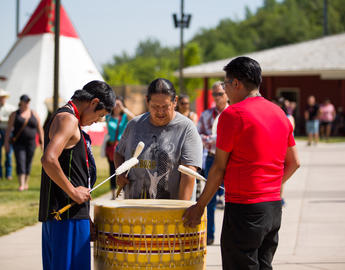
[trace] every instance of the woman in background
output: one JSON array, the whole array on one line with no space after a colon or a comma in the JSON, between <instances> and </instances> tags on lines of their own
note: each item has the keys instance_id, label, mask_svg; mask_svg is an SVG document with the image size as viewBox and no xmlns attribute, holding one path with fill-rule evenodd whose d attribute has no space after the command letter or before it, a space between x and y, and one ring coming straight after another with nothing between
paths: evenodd
<instances>
[{"instance_id":1,"label":"woman in background","mask_svg":"<svg viewBox=\"0 0 345 270\"><path fill-rule=\"evenodd\" d=\"M332 124L335 118L336 114L335 108L334 107L330 100L331 99L327 99L321 104L320 109L320 122L321 120L320 127L320 134L321 138L323 138L327 141L328 141L331 134L331 132Z\"/></svg>"},{"instance_id":2,"label":"woman in background","mask_svg":"<svg viewBox=\"0 0 345 270\"><path fill-rule=\"evenodd\" d=\"M188 95L182 94L178 96L178 101L176 110L193 121L195 125L197 125L198 119L198 117L196 113L190 110L190 100Z\"/></svg>"},{"instance_id":3,"label":"woman in background","mask_svg":"<svg viewBox=\"0 0 345 270\"><path fill-rule=\"evenodd\" d=\"M8 151L12 142L13 146L16 163L16 170L19 182L19 191L27 190L29 188L28 183L31 170L32 161L36 147L36 135L38 132L39 138L39 144L43 150L43 130L40 123L40 120L36 112L30 109L30 98L26 95L20 96L19 109L10 115L5 138L5 145L6 151ZM10 141L10 135L11 136L11 143Z\"/></svg>"},{"instance_id":4,"label":"woman in background","mask_svg":"<svg viewBox=\"0 0 345 270\"><path fill-rule=\"evenodd\" d=\"M114 151L116 146L120 140L123 133L127 125L128 121L135 117L133 113L126 108L123 97L117 95L116 102L111 114L106 116L106 120L108 132L107 136L108 138L106 144L106 149L105 153L109 164L110 171L110 175L113 175L115 173L114 156ZM115 199L116 191L116 178L117 177L113 176L110 181L112 194L112 199Z\"/></svg>"}]
</instances>

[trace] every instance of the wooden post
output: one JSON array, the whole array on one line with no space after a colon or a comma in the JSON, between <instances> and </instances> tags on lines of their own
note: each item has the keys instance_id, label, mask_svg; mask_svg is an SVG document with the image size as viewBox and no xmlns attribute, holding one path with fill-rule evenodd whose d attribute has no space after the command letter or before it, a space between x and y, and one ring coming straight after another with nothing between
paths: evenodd
<instances>
[{"instance_id":1,"label":"wooden post","mask_svg":"<svg viewBox=\"0 0 345 270\"><path fill-rule=\"evenodd\" d=\"M54 112L58 109L59 91L59 50L60 44L59 46L60 36L60 0L56 0L55 3L55 26L54 30L55 34L55 38L54 57L54 83L53 104L53 112Z\"/></svg>"},{"instance_id":2,"label":"wooden post","mask_svg":"<svg viewBox=\"0 0 345 270\"><path fill-rule=\"evenodd\" d=\"M209 79L205 77L204 80L204 110L208 109L208 93L209 85L208 87L209 81Z\"/></svg>"},{"instance_id":3,"label":"wooden post","mask_svg":"<svg viewBox=\"0 0 345 270\"><path fill-rule=\"evenodd\" d=\"M16 3L16 39L18 38L19 32L19 25L20 9L20 0L17 0Z\"/></svg>"},{"instance_id":4,"label":"wooden post","mask_svg":"<svg viewBox=\"0 0 345 270\"><path fill-rule=\"evenodd\" d=\"M181 15L180 34L180 53L179 72L179 81L180 93L185 93L184 84L183 70L184 64L184 53L183 55L184 47L183 38L184 22L183 24L184 16L184 0L181 0Z\"/></svg>"}]
</instances>

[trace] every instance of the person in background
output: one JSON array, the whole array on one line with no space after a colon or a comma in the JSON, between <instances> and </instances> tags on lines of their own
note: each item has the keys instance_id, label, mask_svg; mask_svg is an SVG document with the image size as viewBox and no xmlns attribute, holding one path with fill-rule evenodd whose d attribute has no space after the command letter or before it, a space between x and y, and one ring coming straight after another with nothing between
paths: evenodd
<instances>
[{"instance_id":1,"label":"person in background","mask_svg":"<svg viewBox=\"0 0 345 270\"><path fill-rule=\"evenodd\" d=\"M294 115L295 113L296 108L297 104L295 101L291 101L287 99L285 99L285 104L287 108L287 111L289 115Z\"/></svg>"},{"instance_id":2,"label":"person in background","mask_svg":"<svg viewBox=\"0 0 345 270\"><path fill-rule=\"evenodd\" d=\"M216 143L217 134L212 134L212 127L216 118L223 110L227 108L228 104L228 98L224 89L222 81L218 81L213 84L212 89L212 95L214 99L215 103L215 107L205 110L201 115L197 125L198 131L202 139L204 149L207 153L204 169L205 178L209 177L208 176L209 170L213 163L215 157ZM211 246L214 242L215 224L215 218L214 216L217 203L217 195L216 193L207 206L207 244ZM222 195L223 190L220 189L219 195Z\"/></svg>"},{"instance_id":3,"label":"person in background","mask_svg":"<svg viewBox=\"0 0 345 270\"><path fill-rule=\"evenodd\" d=\"M285 97L280 97L278 100L278 102L276 104L282 109L289 120L294 130L295 126L295 120L293 116L293 111L290 106L290 101L284 98Z\"/></svg>"},{"instance_id":4,"label":"person in background","mask_svg":"<svg viewBox=\"0 0 345 270\"><path fill-rule=\"evenodd\" d=\"M309 96L307 100L307 107L305 111L304 115L306 122L306 132L308 137L308 141L307 145L311 147L313 140L316 146L319 140L319 116L320 114L319 105L317 104L314 96Z\"/></svg>"},{"instance_id":5,"label":"person in background","mask_svg":"<svg viewBox=\"0 0 345 270\"><path fill-rule=\"evenodd\" d=\"M133 113L127 109L124 103L124 100L122 96L117 96L115 104L113 108L112 113L106 116L106 121L108 133L108 137L105 150L106 155L109 165L110 171L110 175L113 175L115 173L114 154L115 148L120 140L123 133L127 125L128 121L135 117ZM110 181L112 196L113 201L115 199L116 191L116 178L117 177L113 176Z\"/></svg>"},{"instance_id":6,"label":"person in background","mask_svg":"<svg viewBox=\"0 0 345 270\"><path fill-rule=\"evenodd\" d=\"M192 120L196 125L198 121L198 117L196 113L190 110L190 100L189 96L184 94L180 94L178 97L177 108L176 106L176 111L180 112L181 114L187 117Z\"/></svg>"},{"instance_id":7,"label":"person in background","mask_svg":"<svg viewBox=\"0 0 345 270\"><path fill-rule=\"evenodd\" d=\"M278 102L276 103L283 111L289 120L293 128L293 131L295 128L295 122L294 118L292 114L293 111L290 108L290 102L286 99L284 97L280 97L278 100ZM284 185L282 183L281 192L281 197L282 205L285 206L286 204L286 202L283 196Z\"/></svg>"},{"instance_id":8,"label":"person in background","mask_svg":"<svg viewBox=\"0 0 345 270\"><path fill-rule=\"evenodd\" d=\"M2 153L2 147L4 146L5 142L5 136L8 123L9 117L12 112L16 110L16 107L8 103L7 102L7 98L9 97L9 93L3 89L0 88L0 178L3 178ZM8 151L5 150L5 173L6 179L11 180L12 180L12 155L13 149L11 144Z\"/></svg>"},{"instance_id":9,"label":"person in background","mask_svg":"<svg viewBox=\"0 0 345 270\"><path fill-rule=\"evenodd\" d=\"M287 99L284 99L284 109L283 109L286 115L291 123L291 124L293 128L294 130L295 128L295 120L293 114L294 109L292 104L295 104L291 102Z\"/></svg>"},{"instance_id":10,"label":"person in background","mask_svg":"<svg viewBox=\"0 0 345 270\"><path fill-rule=\"evenodd\" d=\"M334 125L334 135L343 136L345 135L345 115L343 109L343 107L338 107L337 110L335 119L333 123Z\"/></svg>"},{"instance_id":11,"label":"person in background","mask_svg":"<svg viewBox=\"0 0 345 270\"><path fill-rule=\"evenodd\" d=\"M201 222L201 217L205 207L215 194L220 184L224 181L226 193L226 202L221 239L222 269L239 269L243 270L258 269L272 269L272 262L278 243L278 233L281 223L282 209L280 193L281 184L289 179L299 166L299 162L291 124L280 108L260 95L259 88L262 80L260 64L253 59L246 57L237 57L223 68L226 73L224 82L226 91L230 101L230 106L222 112L218 121L217 134L217 147L215 160L210 170L205 188L196 204L187 209L183 216L185 227L194 227Z\"/></svg>"},{"instance_id":12,"label":"person in background","mask_svg":"<svg viewBox=\"0 0 345 270\"><path fill-rule=\"evenodd\" d=\"M10 143L12 143L14 151L16 163L16 171L18 176L19 186L19 191L27 190L29 187L29 180L32 162L36 146L36 134L38 134L40 147L43 150L44 137L40 119L35 111L30 109L30 97L24 94L20 98L19 109L10 115L7 130L6 128L5 145L6 151L10 151Z\"/></svg>"},{"instance_id":13,"label":"person in background","mask_svg":"<svg viewBox=\"0 0 345 270\"><path fill-rule=\"evenodd\" d=\"M321 104L320 109L320 122L321 120L320 127L320 136L327 141L328 141L331 134L332 126L333 121L335 120L336 112L334 107L330 100L331 99L325 99L325 101Z\"/></svg>"},{"instance_id":14,"label":"person in background","mask_svg":"<svg viewBox=\"0 0 345 270\"><path fill-rule=\"evenodd\" d=\"M136 147L141 140L145 146L139 157L139 164L131 169L127 177L125 173L118 176L117 183L120 187L124 187L124 191L125 199L168 199L191 200L194 194L195 178L185 174L181 174L178 170L178 165L183 165L195 171L202 166L202 145L200 137L194 124L188 119L180 113L175 111L177 101L176 92L173 84L169 80L162 78L157 78L151 82L148 88L146 99L148 112L136 117L129 122L115 151L115 165L118 167L126 160L132 157Z\"/></svg>"}]
</instances>

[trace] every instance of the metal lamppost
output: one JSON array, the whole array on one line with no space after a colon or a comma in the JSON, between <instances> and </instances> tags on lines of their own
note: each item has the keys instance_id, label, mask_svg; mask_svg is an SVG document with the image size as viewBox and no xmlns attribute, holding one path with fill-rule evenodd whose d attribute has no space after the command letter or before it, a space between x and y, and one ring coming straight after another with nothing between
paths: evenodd
<instances>
[{"instance_id":1,"label":"metal lamppost","mask_svg":"<svg viewBox=\"0 0 345 270\"><path fill-rule=\"evenodd\" d=\"M56 0L55 3L55 26L54 30L55 34L54 58L54 83L53 104L53 112L54 112L58 109L59 89L59 56L60 26L60 7L61 3L60 0Z\"/></svg>"},{"instance_id":2,"label":"metal lamppost","mask_svg":"<svg viewBox=\"0 0 345 270\"><path fill-rule=\"evenodd\" d=\"M180 92L184 92L183 72L184 61L183 48L184 50L183 39L183 29L189 27L192 15L190 14L184 14L184 0L181 0L181 13L180 18L178 18L177 13L173 14L173 16L174 24L175 28L180 28L180 54L179 73L179 82Z\"/></svg>"}]
</instances>

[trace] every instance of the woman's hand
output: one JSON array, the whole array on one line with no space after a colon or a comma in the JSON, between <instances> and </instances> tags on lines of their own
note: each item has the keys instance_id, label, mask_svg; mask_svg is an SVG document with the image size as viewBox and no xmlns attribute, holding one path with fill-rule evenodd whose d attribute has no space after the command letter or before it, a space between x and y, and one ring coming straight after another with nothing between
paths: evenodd
<instances>
[{"instance_id":1,"label":"woman's hand","mask_svg":"<svg viewBox=\"0 0 345 270\"><path fill-rule=\"evenodd\" d=\"M9 140L5 140L5 144L3 145L5 145L5 149L6 153L9 153L10 149L10 145L8 141Z\"/></svg>"}]
</instances>

